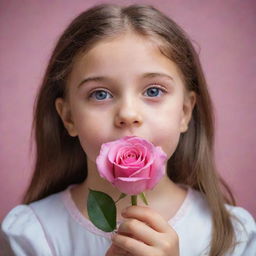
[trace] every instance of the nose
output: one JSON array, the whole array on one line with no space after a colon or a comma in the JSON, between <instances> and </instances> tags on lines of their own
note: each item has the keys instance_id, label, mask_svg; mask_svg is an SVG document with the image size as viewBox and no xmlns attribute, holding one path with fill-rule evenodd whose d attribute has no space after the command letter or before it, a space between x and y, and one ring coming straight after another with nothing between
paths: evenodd
<instances>
[{"instance_id":1,"label":"nose","mask_svg":"<svg viewBox=\"0 0 256 256\"><path fill-rule=\"evenodd\" d=\"M134 103L133 101L129 100L130 101L127 100L126 102L122 102L122 104L121 105L117 107L117 112L115 118L115 125L118 127L122 128L126 127L139 126L142 124L142 118L138 108Z\"/></svg>"}]
</instances>

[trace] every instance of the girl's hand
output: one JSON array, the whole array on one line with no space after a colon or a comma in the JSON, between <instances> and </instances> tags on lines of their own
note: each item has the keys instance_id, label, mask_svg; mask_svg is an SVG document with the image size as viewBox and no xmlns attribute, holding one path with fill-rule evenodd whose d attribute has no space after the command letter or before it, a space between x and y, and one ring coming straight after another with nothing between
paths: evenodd
<instances>
[{"instance_id":1,"label":"girl's hand","mask_svg":"<svg viewBox=\"0 0 256 256\"><path fill-rule=\"evenodd\" d=\"M122 214L123 217L127 218L120 226L117 233L112 238L112 244L106 255L107 256L117 255L146 256L179 256L179 241L177 233L172 228L160 215L153 210L148 207L138 206L130 206L123 211Z\"/></svg>"}]
</instances>

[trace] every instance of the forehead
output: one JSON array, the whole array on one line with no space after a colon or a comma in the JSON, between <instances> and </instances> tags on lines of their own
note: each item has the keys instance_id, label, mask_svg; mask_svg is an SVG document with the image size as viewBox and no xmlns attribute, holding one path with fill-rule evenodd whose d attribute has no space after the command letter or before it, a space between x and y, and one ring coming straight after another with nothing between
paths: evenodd
<instances>
[{"instance_id":1,"label":"forehead","mask_svg":"<svg viewBox=\"0 0 256 256\"><path fill-rule=\"evenodd\" d=\"M117 79L131 79L132 77L136 77L143 73L151 72L166 73L172 76L175 80L180 80L180 74L178 68L174 62L161 53L158 43L149 39L149 38L132 33L126 33L122 35L114 38L101 41L94 45L89 51L84 54L79 56L74 63L71 75L71 80L76 81L83 79L87 75L103 75L115 77Z\"/></svg>"}]
</instances>

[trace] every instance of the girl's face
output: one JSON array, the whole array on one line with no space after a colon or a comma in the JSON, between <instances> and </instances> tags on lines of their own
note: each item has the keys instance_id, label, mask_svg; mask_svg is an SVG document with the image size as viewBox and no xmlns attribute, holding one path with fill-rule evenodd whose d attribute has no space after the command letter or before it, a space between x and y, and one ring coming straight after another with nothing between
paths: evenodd
<instances>
[{"instance_id":1,"label":"girl's face","mask_svg":"<svg viewBox=\"0 0 256 256\"><path fill-rule=\"evenodd\" d=\"M76 60L68 82L69 95L66 101L61 98L56 99L56 108L66 128L71 136L78 136L81 144L89 160L95 162L102 143L118 139L127 135L135 135L148 140L156 146L161 146L170 159L177 146L181 133L186 131L195 101L195 93L186 91L180 74L176 65L161 53L156 44L145 38L130 32L114 39L101 42L96 45L88 52Z\"/></svg>"}]
</instances>

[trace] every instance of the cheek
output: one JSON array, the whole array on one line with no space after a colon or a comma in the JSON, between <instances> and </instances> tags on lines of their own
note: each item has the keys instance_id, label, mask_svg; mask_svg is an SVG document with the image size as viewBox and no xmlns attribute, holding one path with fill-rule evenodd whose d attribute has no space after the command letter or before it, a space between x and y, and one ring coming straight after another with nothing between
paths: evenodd
<instances>
[{"instance_id":1,"label":"cheek","mask_svg":"<svg viewBox=\"0 0 256 256\"><path fill-rule=\"evenodd\" d=\"M103 124L107 122L106 121L103 115L96 115L92 112L88 111L76 116L75 121L76 126L80 143L83 149L87 156L91 161L95 162L100 150L101 145L107 141L108 141L109 133L107 127Z\"/></svg>"},{"instance_id":2,"label":"cheek","mask_svg":"<svg viewBox=\"0 0 256 256\"><path fill-rule=\"evenodd\" d=\"M153 125L152 123L152 127L156 127L154 129L155 133L154 138L154 144L158 146L161 146L167 155L169 160L172 155L176 149L179 142L180 134L180 126L181 118L180 111L170 111L165 113L167 114L161 117L163 118L156 120L155 121Z\"/></svg>"},{"instance_id":3,"label":"cheek","mask_svg":"<svg viewBox=\"0 0 256 256\"><path fill-rule=\"evenodd\" d=\"M166 125L158 128L159 131L157 135L154 138L154 144L158 146L161 146L164 152L167 154L168 158L169 159L172 155L176 149L179 141L180 135L179 129L177 127L170 123L166 123Z\"/></svg>"}]
</instances>

